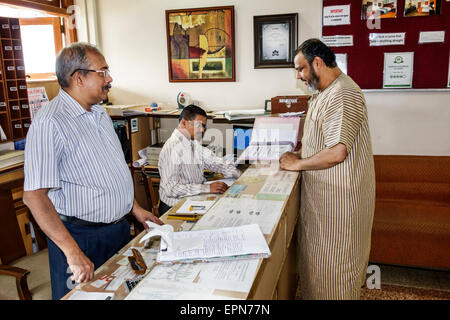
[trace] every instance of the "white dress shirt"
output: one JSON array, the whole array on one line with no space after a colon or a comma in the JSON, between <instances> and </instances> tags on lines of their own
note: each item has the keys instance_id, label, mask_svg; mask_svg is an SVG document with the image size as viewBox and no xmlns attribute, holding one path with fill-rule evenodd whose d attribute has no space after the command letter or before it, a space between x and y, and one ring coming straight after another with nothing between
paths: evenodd
<instances>
[{"instance_id":1,"label":"white dress shirt","mask_svg":"<svg viewBox=\"0 0 450 320\"><path fill-rule=\"evenodd\" d=\"M238 178L241 172L232 164L227 164L220 158L207 148L203 147L198 141L189 139L181 133L179 129L175 129L171 136L165 143L160 153L158 166L160 175L160 183L159 192L161 201L170 206L177 204L183 197L196 195L210 192L210 185L205 185L204 170L208 170L221 173L227 178Z\"/></svg>"},{"instance_id":2,"label":"white dress shirt","mask_svg":"<svg viewBox=\"0 0 450 320\"><path fill-rule=\"evenodd\" d=\"M33 121L27 135L24 170L25 175L24 190L27 191L50 188L48 195L58 213L68 216L73 216L86 221L108 223L120 219L130 211L133 205L134 193L133 181L118 138L114 130L112 120L101 105L93 105L90 113L86 110L74 99L61 88L57 97L39 111Z\"/></svg>"}]
</instances>

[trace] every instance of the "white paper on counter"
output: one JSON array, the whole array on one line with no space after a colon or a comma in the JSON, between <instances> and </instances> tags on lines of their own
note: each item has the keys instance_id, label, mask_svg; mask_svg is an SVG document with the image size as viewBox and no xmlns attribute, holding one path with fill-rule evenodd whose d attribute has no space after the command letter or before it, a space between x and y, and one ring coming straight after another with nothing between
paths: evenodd
<instances>
[{"instance_id":1,"label":"white paper on counter","mask_svg":"<svg viewBox=\"0 0 450 320\"><path fill-rule=\"evenodd\" d=\"M200 275L199 284L206 287L218 290L222 290L244 292L249 292L254 280L260 260L254 259L247 260L241 260L217 262L203 263Z\"/></svg>"}]
</instances>

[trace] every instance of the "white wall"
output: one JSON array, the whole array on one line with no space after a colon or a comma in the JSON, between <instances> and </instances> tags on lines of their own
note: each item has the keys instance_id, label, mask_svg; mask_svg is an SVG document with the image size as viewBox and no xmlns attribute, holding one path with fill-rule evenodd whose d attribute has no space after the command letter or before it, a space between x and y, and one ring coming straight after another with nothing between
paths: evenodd
<instances>
[{"instance_id":1,"label":"white wall","mask_svg":"<svg viewBox=\"0 0 450 320\"><path fill-rule=\"evenodd\" d=\"M182 90L187 92L209 110L248 108L262 108L265 100L278 95L297 94L302 93L297 88L293 69L275 69L257 70L253 68L253 16L260 15L290 13L299 12L299 43L309 38L320 36L321 0L234 0L223 1L201 0L81 0L96 3L96 25L89 26L90 33L97 26L98 42L110 66L114 80L111 98L116 104L143 103L156 102L174 106L178 92ZM167 44L165 22L165 10L214 6L235 5L236 78L236 82L196 83L169 83L168 76ZM369 92L365 94L368 106L374 153L381 154L450 155L450 92ZM91 24L94 19L85 19Z\"/></svg>"}]
</instances>

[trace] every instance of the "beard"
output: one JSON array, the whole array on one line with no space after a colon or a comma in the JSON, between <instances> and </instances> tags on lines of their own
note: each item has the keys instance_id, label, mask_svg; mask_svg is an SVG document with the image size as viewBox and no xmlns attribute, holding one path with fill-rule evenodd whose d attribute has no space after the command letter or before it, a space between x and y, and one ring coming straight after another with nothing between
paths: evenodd
<instances>
[{"instance_id":1,"label":"beard","mask_svg":"<svg viewBox=\"0 0 450 320\"><path fill-rule=\"evenodd\" d=\"M315 72L312 66L311 66L309 78L311 79L307 81L308 85L308 90L312 93L313 93L317 90L318 84L320 80L316 73Z\"/></svg>"}]
</instances>

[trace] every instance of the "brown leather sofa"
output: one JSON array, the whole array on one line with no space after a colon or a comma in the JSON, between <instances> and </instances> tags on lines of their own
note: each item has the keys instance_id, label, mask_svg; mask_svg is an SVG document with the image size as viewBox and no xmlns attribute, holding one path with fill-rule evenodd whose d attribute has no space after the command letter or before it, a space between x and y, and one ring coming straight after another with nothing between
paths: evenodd
<instances>
[{"instance_id":1,"label":"brown leather sofa","mask_svg":"<svg viewBox=\"0 0 450 320\"><path fill-rule=\"evenodd\" d=\"M376 202L373 228L370 261L374 263L379 263L445 270L450 270L450 157L424 156L375 156L376 186Z\"/></svg>"}]
</instances>

